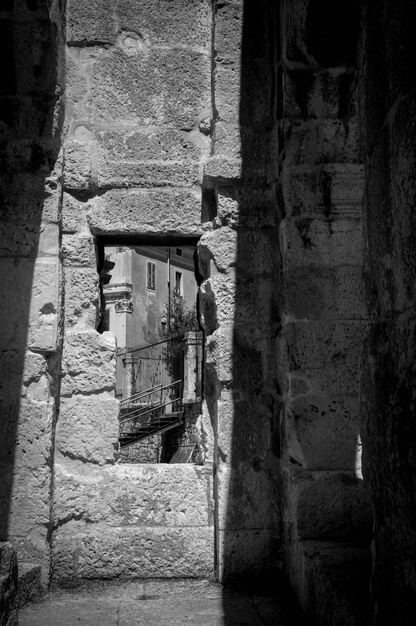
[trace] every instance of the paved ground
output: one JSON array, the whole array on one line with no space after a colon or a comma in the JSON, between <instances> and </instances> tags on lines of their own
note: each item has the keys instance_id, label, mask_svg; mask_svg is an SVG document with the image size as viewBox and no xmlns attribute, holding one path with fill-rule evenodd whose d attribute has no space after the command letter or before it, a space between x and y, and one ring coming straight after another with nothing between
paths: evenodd
<instances>
[{"instance_id":1,"label":"paved ground","mask_svg":"<svg viewBox=\"0 0 416 626\"><path fill-rule=\"evenodd\" d=\"M248 626L300 626L302 621L293 616L294 611L290 611L292 617L290 621L282 602L264 592L247 593L243 590L226 590L211 581L137 581L113 583L97 582L72 590L56 590L47 594L41 601L26 606L19 613L19 626L26 626L157 626Z\"/></svg>"}]
</instances>

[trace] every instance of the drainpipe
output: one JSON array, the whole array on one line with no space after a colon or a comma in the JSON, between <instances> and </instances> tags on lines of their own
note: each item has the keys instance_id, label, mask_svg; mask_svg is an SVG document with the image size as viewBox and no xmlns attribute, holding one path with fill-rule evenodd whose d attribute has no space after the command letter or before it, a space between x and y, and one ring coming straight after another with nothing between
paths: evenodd
<instances>
[{"instance_id":1,"label":"drainpipe","mask_svg":"<svg viewBox=\"0 0 416 626\"><path fill-rule=\"evenodd\" d=\"M168 319L167 321L168 333L170 333L171 323L171 299L170 278L170 246L166 249L168 250L167 267L167 275L168 297Z\"/></svg>"}]
</instances>

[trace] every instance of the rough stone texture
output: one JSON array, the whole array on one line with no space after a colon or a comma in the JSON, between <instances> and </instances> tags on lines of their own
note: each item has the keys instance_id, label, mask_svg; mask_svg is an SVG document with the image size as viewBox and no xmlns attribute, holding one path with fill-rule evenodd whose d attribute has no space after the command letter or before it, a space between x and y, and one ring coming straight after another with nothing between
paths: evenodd
<instances>
[{"instance_id":1,"label":"rough stone texture","mask_svg":"<svg viewBox=\"0 0 416 626\"><path fill-rule=\"evenodd\" d=\"M360 18L356 5L333 11L330 5L310 0L283 3L282 20L281 99L279 152L281 156L280 186L285 216L280 225L283 268L279 302L283 327L279 340L279 382L284 395L282 455L284 472L284 544L289 574L304 607L319 624L368 623L355 621L354 611L339 600L334 570L326 567L325 559L305 557L302 538L370 541L372 522L370 501L358 470L359 439L358 408L363 342L368 329L367 312L363 296L361 206L363 178L356 106L355 52ZM349 555L337 552L338 564ZM341 30L349 33L348 39L341 36ZM334 607L329 606L326 589Z\"/></svg>"},{"instance_id":2,"label":"rough stone texture","mask_svg":"<svg viewBox=\"0 0 416 626\"><path fill-rule=\"evenodd\" d=\"M137 233L150 235L155 234L172 234L197 235L202 232L201 219L201 190L191 189L141 189L121 190L115 189L91 200L88 218L91 227L95 233ZM173 207L172 212L166 211L166 206Z\"/></svg>"},{"instance_id":3,"label":"rough stone texture","mask_svg":"<svg viewBox=\"0 0 416 626\"><path fill-rule=\"evenodd\" d=\"M96 332L100 298L94 235L166 235L195 236L212 227L210 211L204 207L201 185L203 165L210 152L211 98L211 49L212 5L206 0L159 2L126 0L86 3L70 0L67 9L66 104L63 159L62 252L65 286L65 332L63 344L60 412L56 427L55 474L53 504L53 572L55 580L127 576L213 576L214 559L211 470L188 466L118 464L118 427L119 403L114 399L116 346L112 334ZM212 458L213 452L207 448L205 458Z\"/></svg>"},{"instance_id":4,"label":"rough stone texture","mask_svg":"<svg viewBox=\"0 0 416 626\"><path fill-rule=\"evenodd\" d=\"M411 3L383 1L378 7L366 6L359 64L363 72L357 89L356 52L360 18L358 1L333 3L314 0L241 2L98 0L15 0L0 7L0 49L7 63L0 88L1 331L1 539L12 538L21 558L38 560L47 579L51 535L57 578L128 575L212 575L215 560L220 580L278 564L282 543L288 571L305 608L321 623L355 623L337 596L339 573L348 554L337 547L306 546L300 539L368 537L370 510L360 470L360 433L363 440L363 469L375 513L373 589L374 622L407 624L416 586L413 418L415 301L414 206L414 123L416 108L411 80L414 12ZM213 464L213 481L193 468L169 468L176 492L159 468L146 479L151 499L130 485L131 501L109 514L110 503L141 470L139 466L124 476L116 462L118 404L114 399L114 343L96 331L99 297L96 240L117 236L199 237L201 321L206 331L205 396L200 422L201 457ZM363 340L369 328L362 380L362 422L358 429L357 410ZM365 179L364 238L361 232L361 197ZM365 304L360 275L365 250ZM135 519L132 527L119 518L120 510ZM132 546L131 567L120 558ZM68 42L64 63L64 4ZM212 523L210 516L212 493L216 498ZM65 319L62 373L60 359ZM52 530L50 492L54 495ZM62 121L64 89L66 120ZM112 484L107 494L104 477Z\"/></svg>"},{"instance_id":5,"label":"rough stone texture","mask_svg":"<svg viewBox=\"0 0 416 626\"><path fill-rule=\"evenodd\" d=\"M114 463L114 452L118 445L118 424L117 419L119 403L110 393L99 393L92 396L75 395L70 398L62 399L56 435L56 446L61 453L75 459L80 459L86 462L102 464L107 463Z\"/></svg>"},{"instance_id":6,"label":"rough stone texture","mask_svg":"<svg viewBox=\"0 0 416 626\"><path fill-rule=\"evenodd\" d=\"M274 380L276 363L272 337L275 330L273 318L276 293L275 277L279 266L276 196L272 189L276 178L274 156L276 127L270 109L273 90L273 25L276 18L274 2L259 2L257 7L226 1L215 5L213 88L213 102L216 115L212 129L212 154L204 169L204 183L215 195L217 210L213 231L204 233L198 245L198 253L204 280L200 289L201 319L206 332L205 379L206 408L213 428L215 476L218 577L223 581L248 572L258 572L276 565L280 510L278 504L278 465L274 437L278 415L278 400Z\"/></svg>"},{"instance_id":7,"label":"rough stone texture","mask_svg":"<svg viewBox=\"0 0 416 626\"><path fill-rule=\"evenodd\" d=\"M416 611L415 531L415 450L414 446L415 330L416 319L414 314L415 292L414 216L415 184L414 170L416 154L413 140L416 104L412 82L410 61L415 45L410 26L415 14L414 7L404 2L384 1L377 10L367 2L361 53L361 116L365 152L366 184L364 200L366 297L371 321L371 332L365 348L365 367L363 375L362 408L363 474L369 485L374 510L375 524L373 547L372 595L374 610L374 624L410 624ZM387 23L395 25L387 29Z\"/></svg>"},{"instance_id":8,"label":"rough stone texture","mask_svg":"<svg viewBox=\"0 0 416 626\"><path fill-rule=\"evenodd\" d=\"M197 576L213 576L213 508L210 466L202 467L187 465L115 465L104 468L90 467L87 474L83 463L63 458L56 465L56 481L54 515L53 565L54 580L63 580L74 578L153 577L162 575L168 577ZM106 542L100 541L105 532Z\"/></svg>"},{"instance_id":9,"label":"rough stone texture","mask_svg":"<svg viewBox=\"0 0 416 626\"><path fill-rule=\"evenodd\" d=\"M0 597L0 622L2 626L16 626L18 622L17 620L16 601L18 577L17 555L11 543L7 542L0 542L0 588L1 592Z\"/></svg>"},{"instance_id":10,"label":"rough stone texture","mask_svg":"<svg viewBox=\"0 0 416 626\"><path fill-rule=\"evenodd\" d=\"M42 592L41 577L41 569L39 565L33 565L32 563L20 562L18 568L19 572L18 581L17 607L20 609L28 603L38 599Z\"/></svg>"},{"instance_id":11,"label":"rough stone texture","mask_svg":"<svg viewBox=\"0 0 416 626\"><path fill-rule=\"evenodd\" d=\"M0 214L1 229L0 260L2 280L0 290L0 342L1 368L0 401L1 412L0 489L1 512L0 519L0 540L9 539L16 548L19 559L34 560L42 566L42 583L47 582L49 574L49 543L48 534L50 507L52 441L58 385L62 288L59 249L62 158L60 151L60 137L62 122L64 8L58 1L28 3L20 1L2 3L0 10L1 33L0 46L2 57L8 59L0 91Z\"/></svg>"}]
</instances>

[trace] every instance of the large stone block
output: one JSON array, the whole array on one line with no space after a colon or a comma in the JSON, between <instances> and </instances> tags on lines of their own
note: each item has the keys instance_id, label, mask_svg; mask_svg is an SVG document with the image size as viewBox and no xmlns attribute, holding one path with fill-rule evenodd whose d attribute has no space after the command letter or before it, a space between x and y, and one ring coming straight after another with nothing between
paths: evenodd
<instances>
[{"instance_id":1,"label":"large stone block","mask_svg":"<svg viewBox=\"0 0 416 626\"><path fill-rule=\"evenodd\" d=\"M81 202L68 193L64 192L63 194L62 207L62 230L64 234L86 231L87 229L87 212L89 208L89 202Z\"/></svg>"},{"instance_id":2,"label":"large stone block","mask_svg":"<svg viewBox=\"0 0 416 626\"><path fill-rule=\"evenodd\" d=\"M52 435L55 407L51 392L49 381L46 374L42 374L38 379L32 380L29 384L24 386L19 409L19 422L17 427L14 466L16 470L31 472L35 475L47 468L52 449Z\"/></svg>"},{"instance_id":3,"label":"large stone block","mask_svg":"<svg viewBox=\"0 0 416 626\"><path fill-rule=\"evenodd\" d=\"M85 190L89 188L92 171L91 146L77 141L70 141L65 144L64 155L65 160L64 173L64 186L66 189Z\"/></svg>"},{"instance_id":4,"label":"large stone block","mask_svg":"<svg viewBox=\"0 0 416 626\"><path fill-rule=\"evenodd\" d=\"M262 528L260 529L236 529L220 530L218 538L218 564L219 580L223 582L239 574L247 574L247 572L263 572L268 569L272 569L276 568L280 565L278 556L280 541L278 529L268 528Z\"/></svg>"},{"instance_id":5,"label":"large stone block","mask_svg":"<svg viewBox=\"0 0 416 626\"><path fill-rule=\"evenodd\" d=\"M317 267L326 266L335 267L345 265L351 265L360 266L362 262L362 234L360 221L351 219L329 220L306 218L297 218L292 221L286 219L282 221L280 229L282 252L286 269L290 270L306 266Z\"/></svg>"},{"instance_id":6,"label":"large stone block","mask_svg":"<svg viewBox=\"0 0 416 626\"><path fill-rule=\"evenodd\" d=\"M78 234L64 234L62 242L62 253L64 265L66 267L76 266L80 267L84 266L90 268L96 266L95 248L94 239L86 232Z\"/></svg>"},{"instance_id":7,"label":"large stone block","mask_svg":"<svg viewBox=\"0 0 416 626\"><path fill-rule=\"evenodd\" d=\"M279 496L277 486L277 482L271 479L270 467L267 467L266 457L268 445L267 437L263 436L262 449L257 445L257 456L252 456L252 450L247 450L247 462L237 464L235 460L236 453L231 455L232 465L223 463L218 468L217 501L218 526L219 530L236 529L243 529L277 528L279 516ZM239 428L238 406L234 427L235 431Z\"/></svg>"},{"instance_id":8,"label":"large stone block","mask_svg":"<svg viewBox=\"0 0 416 626\"><path fill-rule=\"evenodd\" d=\"M237 60L240 58L243 41L244 7L242 3L231 2L227 0L226 2L222 2L216 9L215 22L215 34L214 45L217 57L220 61L229 60Z\"/></svg>"},{"instance_id":9,"label":"large stone block","mask_svg":"<svg viewBox=\"0 0 416 626\"><path fill-rule=\"evenodd\" d=\"M69 332L65 334L62 359L62 376L61 393L65 395L94 393L113 390L115 386L115 337L110 333L99 334L94 330L86 330L82 332Z\"/></svg>"},{"instance_id":10,"label":"large stone block","mask_svg":"<svg viewBox=\"0 0 416 626\"><path fill-rule=\"evenodd\" d=\"M212 14L212 8L210 0L176 0L172 2L168 0L140 0L140 10L137 10L137 4L131 0L118 0L117 9L119 28L123 31L135 33L143 39L148 46L185 46L210 52Z\"/></svg>"},{"instance_id":11,"label":"large stone block","mask_svg":"<svg viewBox=\"0 0 416 626\"><path fill-rule=\"evenodd\" d=\"M240 123L248 126L254 123L267 121L270 116L270 102L273 79L272 66L263 60L249 60L243 64L237 63L216 64L214 77L215 93L215 104L220 120L224 122Z\"/></svg>"},{"instance_id":12,"label":"large stone block","mask_svg":"<svg viewBox=\"0 0 416 626\"><path fill-rule=\"evenodd\" d=\"M45 257L37 260L34 267L30 306L28 345L29 349L38 349L50 352L57 350L58 322L60 315L60 285L59 281L60 273L60 263L58 257L52 257L49 258Z\"/></svg>"},{"instance_id":13,"label":"large stone block","mask_svg":"<svg viewBox=\"0 0 416 626\"><path fill-rule=\"evenodd\" d=\"M31 534L37 534L36 529L43 526L46 535L46 528L49 522L50 512L50 500L51 474L49 466L25 471L16 471L15 476L15 484L13 490L13 495L9 504L9 517L8 528L9 536L14 537L24 537Z\"/></svg>"},{"instance_id":14,"label":"large stone block","mask_svg":"<svg viewBox=\"0 0 416 626\"><path fill-rule=\"evenodd\" d=\"M58 219L60 187L55 180L30 174L20 174L15 176L8 182L5 178L0 184L1 196L1 204L0 209L2 218L0 224L0 256L6 256L32 257L37 253L39 241L46 222L57 223Z\"/></svg>"},{"instance_id":15,"label":"large stone block","mask_svg":"<svg viewBox=\"0 0 416 626\"><path fill-rule=\"evenodd\" d=\"M283 107L284 117L310 119L320 118L327 119L338 119L342 117L350 117L355 114L354 79L354 73L344 68L335 68L317 72L308 68L306 69L287 69L283 75L283 88L284 98Z\"/></svg>"},{"instance_id":16,"label":"large stone block","mask_svg":"<svg viewBox=\"0 0 416 626\"><path fill-rule=\"evenodd\" d=\"M41 350L56 351L57 329L59 313L59 262L57 258L43 258L35 262L23 259L1 259L2 273L3 278L1 295L3 315L0 333L3 347L12 346L16 348L27 346ZM18 284L20 289L15 289Z\"/></svg>"},{"instance_id":17,"label":"large stone block","mask_svg":"<svg viewBox=\"0 0 416 626\"><path fill-rule=\"evenodd\" d=\"M362 165L348 164L327 164L313 168L305 165L294 166L287 166L283 167L282 184L285 204L288 215L301 216L312 218L316 216L337 219L354 218L361 219L361 207L364 185Z\"/></svg>"},{"instance_id":18,"label":"large stone block","mask_svg":"<svg viewBox=\"0 0 416 626\"><path fill-rule=\"evenodd\" d=\"M56 434L56 444L60 453L71 458L101 465L108 463L114 463L114 453L118 443L119 422L118 424L119 402L109 393L105 392L89 396L76 395L69 398L62 398Z\"/></svg>"},{"instance_id":19,"label":"large stone block","mask_svg":"<svg viewBox=\"0 0 416 626\"><path fill-rule=\"evenodd\" d=\"M213 527L198 527L176 528L137 526L109 527L105 525L95 525L91 528L81 521L69 523L54 533L52 553L53 576L55 581L77 578L142 578L211 577L214 573L214 534Z\"/></svg>"},{"instance_id":20,"label":"large stone block","mask_svg":"<svg viewBox=\"0 0 416 626\"><path fill-rule=\"evenodd\" d=\"M69 45L90 44L114 43L118 29L115 8L117 3L113 0L94 0L86 3L82 0L69 0L67 11L67 42Z\"/></svg>"},{"instance_id":21,"label":"large stone block","mask_svg":"<svg viewBox=\"0 0 416 626\"><path fill-rule=\"evenodd\" d=\"M212 469L190 465L145 464L141 465L114 465L103 468L90 467L86 476L84 464L66 459L58 460L55 466L54 523L59 526L71 519L82 519L89 523L106 523L110 526L183 527L205 527L213 524L212 478Z\"/></svg>"},{"instance_id":22,"label":"large stone block","mask_svg":"<svg viewBox=\"0 0 416 626\"><path fill-rule=\"evenodd\" d=\"M289 427L294 428L296 437L303 457L299 460L307 468L313 470L345 470L354 471L357 463L358 445L358 396L335 397L303 395L295 398L289 405Z\"/></svg>"},{"instance_id":23,"label":"large stone block","mask_svg":"<svg viewBox=\"0 0 416 626\"><path fill-rule=\"evenodd\" d=\"M300 472L294 479L298 489L297 506L297 527L299 535L302 539L323 538L335 538L347 540L356 537L362 541L371 537L372 525L372 515L369 495L364 487L363 482L352 473L346 472Z\"/></svg>"},{"instance_id":24,"label":"large stone block","mask_svg":"<svg viewBox=\"0 0 416 626\"><path fill-rule=\"evenodd\" d=\"M217 374L218 380L222 383L232 382L233 378L233 344L234 340L232 327L230 323L228 326L224 325L207 337L206 342L205 360L206 364L214 366Z\"/></svg>"},{"instance_id":25,"label":"large stone block","mask_svg":"<svg viewBox=\"0 0 416 626\"><path fill-rule=\"evenodd\" d=\"M312 321L291 323L284 326L284 334L288 356L288 365L290 373L303 376L310 392L318 394L356 394L359 388L360 374L360 364L363 348L363 343L367 330L367 323L362 321L353 321L323 322Z\"/></svg>"},{"instance_id":26,"label":"large stone block","mask_svg":"<svg viewBox=\"0 0 416 626\"><path fill-rule=\"evenodd\" d=\"M67 328L77 327L77 329L86 328L95 329L97 321L97 311L99 296L98 272L92 268L75 268L69 267L65 269L65 322Z\"/></svg>"},{"instance_id":27,"label":"large stone block","mask_svg":"<svg viewBox=\"0 0 416 626\"><path fill-rule=\"evenodd\" d=\"M357 119L349 120L348 124L340 120L326 120L309 120L305 121L295 120L286 121L282 122L285 157L285 163L292 165L309 165L335 163L358 164L362 162L361 148L359 139L359 128Z\"/></svg>"},{"instance_id":28,"label":"large stone block","mask_svg":"<svg viewBox=\"0 0 416 626\"><path fill-rule=\"evenodd\" d=\"M198 115L210 106L210 61L208 56L178 48L174 51L161 49L153 50L140 46L134 56L127 55L120 48L109 50L99 50L92 68L91 83L91 118L97 123L107 124L109 118L118 124L159 125L168 125L178 129L191 129L198 121Z\"/></svg>"},{"instance_id":29,"label":"large stone block","mask_svg":"<svg viewBox=\"0 0 416 626\"><path fill-rule=\"evenodd\" d=\"M283 274L284 281L281 292L283 297L282 310L285 315L292 316L298 319L366 319L366 313L364 303L362 271L361 267L350 266L335 268L300 268Z\"/></svg>"},{"instance_id":30,"label":"large stone block","mask_svg":"<svg viewBox=\"0 0 416 626\"><path fill-rule=\"evenodd\" d=\"M96 232L147 234L172 234L197 235L201 233L201 191L196 189L167 189L143 190L133 189L131 190L111 190L101 196L94 198L91 202L91 209L88 215L91 228Z\"/></svg>"},{"instance_id":31,"label":"large stone block","mask_svg":"<svg viewBox=\"0 0 416 626\"><path fill-rule=\"evenodd\" d=\"M199 182L201 175L201 159L209 150L209 140L197 130L188 131L178 131L171 129L159 129L151 128L147 130L96 130L94 135L98 145L98 186L105 187L116 185L179 186L192 186Z\"/></svg>"}]
</instances>

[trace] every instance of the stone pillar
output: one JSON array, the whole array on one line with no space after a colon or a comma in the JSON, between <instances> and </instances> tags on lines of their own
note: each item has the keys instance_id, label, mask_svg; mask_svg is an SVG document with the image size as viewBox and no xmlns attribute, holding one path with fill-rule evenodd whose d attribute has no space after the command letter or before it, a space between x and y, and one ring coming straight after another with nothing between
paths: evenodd
<instances>
[{"instance_id":1,"label":"stone pillar","mask_svg":"<svg viewBox=\"0 0 416 626\"><path fill-rule=\"evenodd\" d=\"M132 396L134 392L134 383L135 379L134 372L134 366L135 360L133 354L126 354L123 358L123 385L122 383L123 390L123 399L128 398Z\"/></svg>"},{"instance_id":2,"label":"stone pillar","mask_svg":"<svg viewBox=\"0 0 416 626\"><path fill-rule=\"evenodd\" d=\"M116 319L116 332L117 344L119 348L125 348L127 344L127 338L129 334L129 329L132 323L133 304L129 298L123 298L116 301L115 305Z\"/></svg>"},{"instance_id":3,"label":"stone pillar","mask_svg":"<svg viewBox=\"0 0 416 626\"><path fill-rule=\"evenodd\" d=\"M184 349L184 369L183 392L183 403L188 404L197 402L201 400L201 384L202 362L202 332L185 332Z\"/></svg>"}]
</instances>

